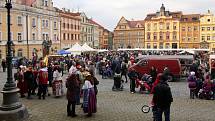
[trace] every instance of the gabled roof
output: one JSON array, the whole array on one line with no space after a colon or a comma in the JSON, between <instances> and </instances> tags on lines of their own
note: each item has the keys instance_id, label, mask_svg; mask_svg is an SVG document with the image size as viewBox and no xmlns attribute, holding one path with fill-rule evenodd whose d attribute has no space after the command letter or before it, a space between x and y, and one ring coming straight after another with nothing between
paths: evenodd
<instances>
[{"instance_id":1,"label":"gabled roof","mask_svg":"<svg viewBox=\"0 0 215 121\"><path fill-rule=\"evenodd\" d=\"M122 16L120 20L117 25L119 25L121 21L125 21L126 23L126 25L127 23L129 27L132 28L137 28L138 23L139 24L143 27L144 27L144 20L132 20L130 21L126 19Z\"/></svg>"}]
</instances>

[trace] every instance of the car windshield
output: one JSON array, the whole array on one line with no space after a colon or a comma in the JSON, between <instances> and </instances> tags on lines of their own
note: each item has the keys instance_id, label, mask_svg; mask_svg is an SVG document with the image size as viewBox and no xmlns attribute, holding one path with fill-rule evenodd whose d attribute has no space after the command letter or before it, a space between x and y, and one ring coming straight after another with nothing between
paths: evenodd
<instances>
[{"instance_id":1,"label":"car windshield","mask_svg":"<svg viewBox=\"0 0 215 121\"><path fill-rule=\"evenodd\" d=\"M140 66L146 66L148 62L146 61L148 60L140 60L137 64Z\"/></svg>"}]
</instances>

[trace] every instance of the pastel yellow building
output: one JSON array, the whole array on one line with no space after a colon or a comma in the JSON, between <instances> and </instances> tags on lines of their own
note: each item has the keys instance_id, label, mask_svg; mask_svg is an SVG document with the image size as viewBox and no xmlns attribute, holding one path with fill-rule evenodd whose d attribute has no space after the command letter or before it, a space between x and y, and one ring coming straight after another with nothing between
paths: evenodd
<instances>
[{"instance_id":1,"label":"pastel yellow building","mask_svg":"<svg viewBox=\"0 0 215 121\"><path fill-rule=\"evenodd\" d=\"M179 45L180 29L179 24L180 26L180 19L182 15L182 12L174 12L166 11L164 5L162 4L160 11L152 14L148 14L146 18L145 19L145 48L152 49L161 49L176 48L176 49L180 47Z\"/></svg>"},{"instance_id":2,"label":"pastel yellow building","mask_svg":"<svg viewBox=\"0 0 215 121\"><path fill-rule=\"evenodd\" d=\"M200 48L200 14L186 14L188 15L183 15L180 22L180 48L188 49L188 48L192 49L190 48Z\"/></svg>"},{"instance_id":3,"label":"pastel yellow building","mask_svg":"<svg viewBox=\"0 0 215 121\"><path fill-rule=\"evenodd\" d=\"M200 24L200 36L201 40L200 42L201 48L208 48L212 51L215 51L215 18L214 14L211 13L209 9L208 12L205 14L201 15Z\"/></svg>"},{"instance_id":4,"label":"pastel yellow building","mask_svg":"<svg viewBox=\"0 0 215 121\"><path fill-rule=\"evenodd\" d=\"M144 20L133 21L135 20L130 21L122 17L118 23L114 30L113 47L114 49L123 48L143 48L144 46Z\"/></svg>"},{"instance_id":5,"label":"pastel yellow building","mask_svg":"<svg viewBox=\"0 0 215 121\"><path fill-rule=\"evenodd\" d=\"M13 51L13 56L16 57L21 57L32 58L32 51L37 50L39 58L40 57L42 56L42 44L44 40L48 40L52 42L51 49L50 47L50 52L51 54L56 53L56 51L60 49L60 42L59 37L60 29L60 21L59 16L56 10L53 6L52 0L16 0L12 2L13 7L11 11L11 40L12 38L14 44ZM7 31L7 14L5 6L5 1L1 0L0 3L0 52L1 58L5 58L6 57L6 53Z\"/></svg>"}]
</instances>

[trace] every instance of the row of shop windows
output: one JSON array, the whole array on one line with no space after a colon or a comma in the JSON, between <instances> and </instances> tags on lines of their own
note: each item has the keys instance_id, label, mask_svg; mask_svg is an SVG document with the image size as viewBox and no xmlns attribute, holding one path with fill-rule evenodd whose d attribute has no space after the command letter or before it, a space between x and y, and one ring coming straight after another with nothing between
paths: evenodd
<instances>
[{"instance_id":1,"label":"row of shop windows","mask_svg":"<svg viewBox=\"0 0 215 121\"><path fill-rule=\"evenodd\" d=\"M78 34L71 34L71 37L69 33L68 34L64 33L63 36L63 40L80 40L80 35Z\"/></svg>"},{"instance_id":2,"label":"row of shop windows","mask_svg":"<svg viewBox=\"0 0 215 121\"><path fill-rule=\"evenodd\" d=\"M154 48L152 49L157 49L157 48L161 49L166 48L166 49L170 48L177 49L178 48L178 44L176 43L171 43L173 44L167 43L166 42L165 47L163 43L159 43L159 45L156 43L154 43L151 47L151 43L147 43L147 44L146 48L149 49Z\"/></svg>"},{"instance_id":3,"label":"row of shop windows","mask_svg":"<svg viewBox=\"0 0 215 121\"><path fill-rule=\"evenodd\" d=\"M22 49L18 49L17 54L16 56L15 51L16 50L12 50L12 56L15 57L23 57L23 50ZM0 59L2 59L2 55L3 51L1 49L0 51Z\"/></svg>"}]
</instances>

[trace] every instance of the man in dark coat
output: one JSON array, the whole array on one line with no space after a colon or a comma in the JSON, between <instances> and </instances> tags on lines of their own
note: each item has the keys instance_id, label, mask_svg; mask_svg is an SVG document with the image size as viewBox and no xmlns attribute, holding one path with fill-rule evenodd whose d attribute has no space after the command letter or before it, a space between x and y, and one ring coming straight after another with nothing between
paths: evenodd
<instances>
[{"instance_id":1,"label":"man in dark coat","mask_svg":"<svg viewBox=\"0 0 215 121\"><path fill-rule=\"evenodd\" d=\"M130 91L131 93L135 93L135 87L136 79L138 78L138 74L136 72L132 67L128 74L128 76L130 80Z\"/></svg>"},{"instance_id":2,"label":"man in dark coat","mask_svg":"<svg viewBox=\"0 0 215 121\"><path fill-rule=\"evenodd\" d=\"M156 79L157 75L157 70L153 65L150 70L150 74L152 78L152 83L154 83Z\"/></svg>"},{"instance_id":3,"label":"man in dark coat","mask_svg":"<svg viewBox=\"0 0 215 121\"><path fill-rule=\"evenodd\" d=\"M7 60L3 59L1 64L3 69L3 72L7 71L6 70L6 61Z\"/></svg>"},{"instance_id":4,"label":"man in dark coat","mask_svg":"<svg viewBox=\"0 0 215 121\"><path fill-rule=\"evenodd\" d=\"M173 101L171 90L168 84L167 85L167 80L166 76L163 75L161 78L160 83L154 88L154 92L153 99L154 105L156 108L156 112L157 116L156 117L156 121L162 121L162 115L164 112L165 117L165 121L170 121L170 108L171 104Z\"/></svg>"},{"instance_id":5,"label":"man in dark coat","mask_svg":"<svg viewBox=\"0 0 215 121\"><path fill-rule=\"evenodd\" d=\"M27 98L30 99L32 98L31 95L34 88L34 75L32 70L32 66L31 68L30 66L26 72L24 72L24 78L25 82L27 82L28 96Z\"/></svg>"},{"instance_id":6,"label":"man in dark coat","mask_svg":"<svg viewBox=\"0 0 215 121\"><path fill-rule=\"evenodd\" d=\"M76 97L76 95L79 90L78 86L79 87L77 75L76 74L72 74L67 78L66 85L67 90L67 94L66 96L68 101L67 108L67 116L69 116L76 117L77 115L75 113ZM71 110L70 106L71 107L72 104L72 110Z\"/></svg>"}]
</instances>

